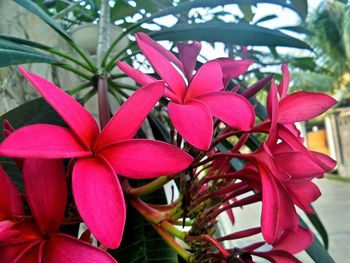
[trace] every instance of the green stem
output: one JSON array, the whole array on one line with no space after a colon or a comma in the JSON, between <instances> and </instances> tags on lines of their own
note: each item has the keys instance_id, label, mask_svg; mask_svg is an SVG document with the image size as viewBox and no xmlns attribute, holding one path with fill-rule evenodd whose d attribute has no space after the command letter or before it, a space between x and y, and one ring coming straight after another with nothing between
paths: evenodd
<instances>
[{"instance_id":1,"label":"green stem","mask_svg":"<svg viewBox=\"0 0 350 263\"><path fill-rule=\"evenodd\" d=\"M134 91L138 89L136 86L127 84L125 83L118 82L112 81L111 84L116 87L119 87L125 89Z\"/></svg>"},{"instance_id":2,"label":"green stem","mask_svg":"<svg viewBox=\"0 0 350 263\"><path fill-rule=\"evenodd\" d=\"M152 223L152 225L156 231L170 247L176 251L186 262L190 262L191 254L187 251L174 240L170 234L163 229L158 225L153 225Z\"/></svg>"},{"instance_id":3,"label":"green stem","mask_svg":"<svg viewBox=\"0 0 350 263\"><path fill-rule=\"evenodd\" d=\"M92 89L87 93L84 95L82 99L84 104L94 96L96 92L96 91L94 88Z\"/></svg>"},{"instance_id":4,"label":"green stem","mask_svg":"<svg viewBox=\"0 0 350 263\"><path fill-rule=\"evenodd\" d=\"M106 71L109 72L113 67L118 58L126 52L126 50L127 50L136 44L136 42L135 42L131 44L125 48L121 51L119 52L114 56L113 56L107 65L108 66L105 66Z\"/></svg>"},{"instance_id":5,"label":"green stem","mask_svg":"<svg viewBox=\"0 0 350 263\"><path fill-rule=\"evenodd\" d=\"M186 234L176 227L170 223L166 220L165 220L160 223L160 226L170 234L184 241Z\"/></svg>"},{"instance_id":6,"label":"green stem","mask_svg":"<svg viewBox=\"0 0 350 263\"><path fill-rule=\"evenodd\" d=\"M97 68L96 67L92 61L85 53L75 42L70 39L67 40L67 41L70 45L87 63L92 71L93 72L97 72Z\"/></svg>"},{"instance_id":7,"label":"green stem","mask_svg":"<svg viewBox=\"0 0 350 263\"><path fill-rule=\"evenodd\" d=\"M154 224L158 224L163 220L166 218L167 213L163 212L161 212L147 205L147 203L146 203L139 198L129 198L129 202L145 219L149 222Z\"/></svg>"},{"instance_id":8,"label":"green stem","mask_svg":"<svg viewBox=\"0 0 350 263\"><path fill-rule=\"evenodd\" d=\"M127 190L127 194L133 196L144 196L149 194L157 190L163 186L171 180L171 178L164 176L160 177L147 184L140 187L135 188L131 188Z\"/></svg>"},{"instance_id":9,"label":"green stem","mask_svg":"<svg viewBox=\"0 0 350 263\"><path fill-rule=\"evenodd\" d=\"M113 87L110 87L108 90L117 101L120 105L122 105L124 101L123 100L123 99Z\"/></svg>"},{"instance_id":10,"label":"green stem","mask_svg":"<svg viewBox=\"0 0 350 263\"><path fill-rule=\"evenodd\" d=\"M71 66L67 64L53 64L56 65L58 67L59 67L72 72L80 76L85 79L90 80L91 80L93 76L91 75L89 75L79 70L74 68Z\"/></svg>"},{"instance_id":11,"label":"green stem","mask_svg":"<svg viewBox=\"0 0 350 263\"><path fill-rule=\"evenodd\" d=\"M102 70L102 61L107 50L109 50L110 36L110 11L109 0L100 0L101 4L99 20L99 36L97 50L96 49L97 57L97 64L100 71Z\"/></svg>"},{"instance_id":12,"label":"green stem","mask_svg":"<svg viewBox=\"0 0 350 263\"><path fill-rule=\"evenodd\" d=\"M90 87L92 84L91 82L87 82L85 83L84 83L74 88L69 90L70 91L67 91L68 94L73 95L74 95L79 92L85 89L86 88Z\"/></svg>"},{"instance_id":13,"label":"green stem","mask_svg":"<svg viewBox=\"0 0 350 263\"><path fill-rule=\"evenodd\" d=\"M65 53L59 50L52 48L48 49L45 49L46 51L61 57L66 59L70 61L75 63L76 64L93 73L95 72L89 67L89 66Z\"/></svg>"}]
</instances>

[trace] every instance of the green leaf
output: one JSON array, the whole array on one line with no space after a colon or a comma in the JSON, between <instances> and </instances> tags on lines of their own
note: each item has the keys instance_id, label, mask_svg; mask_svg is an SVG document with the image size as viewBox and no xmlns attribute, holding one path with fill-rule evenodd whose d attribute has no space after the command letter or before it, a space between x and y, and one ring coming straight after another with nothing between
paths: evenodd
<instances>
[{"instance_id":1,"label":"green leaf","mask_svg":"<svg viewBox=\"0 0 350 263\"><path fill-rule=\"evenodd\" d=\"M1 58L0 63L0 67L5 67L5 66L22 64L29 63L61 63L53 57L47 55L39 52L33 49L19 45L11 41L4 39L0 39L0 56Z\"/></svg>"},{"instance_id":2,"label":"green leaf","mask_svg":"<svg viewBox=\"0 0 350 263\"><path fill-rule=\"evenodd\" d=\"M71 39L67 32L63 29L59 23L52 18L40 8L37 4L32 1L28 0L14 0L15 2L23 7L27 10L40 18L44 21L58 33L66 39Z\"/></svg>"},{"instance_id":3,"label":"green leaf","mask_svg":"<svg viewBox=\"0 0 350 263\"><path fill-rule=\"evenodd\" d=\"M268 15L266 16L265 16L261 18L254 22L254 24L262 23L263 22L277 18L279 17L275 15Z\"/></svg>"},{"instance_id":4,"label":"green leaf","mask_svg":"<svg viewBox=\"0 0 350 263\"><path fill-rule=\"evenodd\" d=\"M315 59L312 57L300 57L298 58L291 58L288 60L289 64L290 64L294 67L304 70L309 71L314 71L317 65L316 66Z\"/></svg>"},{"instance_id":5,"label":"green leaf","mask_svg":"<svg viewBox=\"0 0 350 263\"><path fill-rule=\"evenodd\" d=\"M280 27L277 29L281 30L285 30L293 32L298 33L309 35L310 35L313 33L305 27L303 26L286 26L284 27Z\"/></svg>"},{"instance_id":6,"label":"green leaf","mask_svg":"<svg viewBox=\"0 0 350 263\"><path fill-rule=\"evenodd\" d=\"M328 253L326 249L314 234L314 238L313 242L310 247L306 249L306 251L310 257L314 260L315 263L336 263ZM307 228L307 224L299 217L300 223L300 225Z\"/></svg>"},{"instance_id":7,"label":"green leaf","mask_svg":"<svg viewBox=\"0 0 350 263\"><path fill-rule=\"evenodd\" d=\"M135 14L136 10L137 9L130 5L129 5L127 1L117 1L115 5L110 9L110 15L111 21L114 21L119 19L123 19L126 17L131 16Z\"/></svg>"},{"instance_id":8,"label":"green leaf","mask_svg":"<svg viewBox=\"0 0 350 263\"><path fill-rule=\"evenodd\" d=\"M0 124L2 125L3 121L7 119L15 129L28 125L38 123L46 123L58 125L62 126L66 126L65 122L62 119L46 101L41 98L39 98L32 101L25 103L18 107L6 113L0 117ZM21 179L21 174L13 160L9 158L0 157L1 164L5 170L9 175L12 179L16 186L23 192L23 183ZM0 143L3 139L3 135L1 131L0 136Z\"/></svg>"},{"instance_id":9,"label":"green leaf","mask_svg":"<svg viewBox=\"0 0 350 263\"><path fill-rule=\"evenodd\" d=\"M307 49L311 49L305 42L285 34L277 30L268 29L260 26L243 23L234 23L214 22L210 21L202 24L178 24L171 28L153 32L149 35L156 40L168 40L176 42L181 41L193 40L213 42L221 42L238 45L269 46L275 47L276 46L283 46Z\"/></svg>"},{"instance_id":10,"label":"green leaf","mask_svg":"<svg viewBox=\"0 0 350 263\"><path fill-rule=\"evenodd\" d=\"M307 4L307 0L289 0L291 1L285 0L196 0L192 1L188 1L177 5L177 6L166 8L159 12L154 14L148 18L144 19L139 23L144 23L152 20L156 18L168 15L172 15L190 11L193 8L198 8L213 7L230 4L244 4L255 5L259 3L269 3L279 5L294 10L303 20L306 18L308 5Z\"/></svg>"},{"instance_id":11,"label":"green leaf","mask_svg":"<svg viewBox=\"0 0 350 263\"><path fill-rule=\"evenodd\" d=\"M321 237L325 248L328 249L329 242L328 237L328 236L327 232L318 215L316 214L318 213L312 214L305 213L312 224L320 235ZM314 207L313 209L315 210Z\"/></svg>"},{"instance_id":12,"label":"green leaf","mask_svg":"<svg viewBox=\"0 0 350 263\"><path fill-rule=\"evenodd\" d=\"M240 4L239 7L244 16L244 18L243 16L244 21L249 22L251 22L254 17L254 14L250 5L248 4Z\"/></svg>"},{"instance_id":13,"label":"green leaf","mask_svg":"<svg viewBox=\"0 0 350 263\"><path fill-rule=\"evenodd\" d=\"M42 54L38 54L13 50L0 49L0 56L1 58L0 63L0 67L3 67L11 65L16 65L30 63L59 63L57 60L51 57Z\"/></svg>"},{"instance_id":14,"label":"green leaf","mask_svg":"<svg viewBox=\"0 0 350 263\"><path fill-rule=\"evenodd\" d=\"M28 46L45 50L51 49L52 48L48 46L37 42L25 39L15 37L11 36L5 35L0 34L0 39L2 39L10 41L17 44L24 45Z\"/></svg>"}]
</instances>

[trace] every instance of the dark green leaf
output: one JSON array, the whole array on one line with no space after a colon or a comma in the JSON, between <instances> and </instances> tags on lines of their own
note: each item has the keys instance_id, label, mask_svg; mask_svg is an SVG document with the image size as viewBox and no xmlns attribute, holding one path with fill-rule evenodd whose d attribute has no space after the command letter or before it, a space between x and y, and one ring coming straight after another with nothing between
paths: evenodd
<instances>
[{"instance_id":1,"label":"dark green leaf","mask_svg":"<svg viewBox=\"0 0 350 263\"><path fill-rule=\"evenodd\" d=\"M61 26L59 23L52 18L40 8L37 4L30 0L14 0L15 2L23 7L27 10L40 18L44 21L58 33L66 39L71 39L67 33Z\"/></svg>"},{"instance_id":2,"label":"dark green leaf","mask_svg":"<svg viewBox=\"0 0 350 263\"><path fill-rule=\"evenodd\" d=\"M127 3L127 1L117 1L115 5L110 9L110 13L111 21L114 21L119 19L123 19L126 17L134 15L137 9Z\"/></svg>"},{"instance_id":3,"label":"dark green leaf","mask_svg":"<svg viewBox=\"0 0 350 263\"><path fill-rule=\"evenodd\" d=\"M39 52L33 49L26 47L5 39L0 39L0 58L1 56L0 64L0 68L5 66L22 64L27 63L60 63L55 58Z\"/></svg>"},{"instance_id":4,"label":"dark green leaf","mask_svg":"<svg viewBox=\"0 0 350 263\"><path fill-rule=\"evenodd\" d=\"M256 24L267 21L273 19L277 18L277 16L275 15L269 15L265 16L261 18L254 22L256 23L253 24Z\"/></svg>"},{"instance_id":5,"label":"dark green leaf","mask_svg":"<svg viewBox=\"0 0 350 263\"><path fill-rule=\"evenodd\" d=\"M159 12L154 14L148 18L145 19L139 22L144 23L152 20L156 18L168 15L172 15L190 11L193 8L210 7L214 7L222 5L233 4L244 4L255 5L259 3L269 3L278 5L289 8L293 10L298 13L300 17L304 20L307 14L307 0L289 0L291 1L285 0L196 0L192 1L188 1L177 5L177 6L166 8Z\"/></svg>"},{"instance_id":6,"label":"dark green leaf","mask_svg":"<svg viewBox=\"0 0 350 263\"><path fill-rule=\"evenodd\" d=\"M171 28L154 32L150 34L155 40L168 40L176 42L181 41L193 40L213 42L222 42L237 45L270 46L274 47L277 46L283 46L307 49L311 49L305 42L285 34L277 30L273 30L254 25L243 23L206 22L201 24L178 24Z\"/></svg>"},{"instance_id":7,"label":"dark green leaf","mask_svg":"<svg viewBox=\"0 0 350 263\"><path fill-rule=\"evenodd\" d=\"M0 49L0 56L1 58L0 63L0 67L3 67L11 65L16 65L30 63L60 63L55 59L44 54L40 54L25 52L14 50L12 50Z\"/></svg>"},{"instance_id":8,"label":"dark green leaf","mask_svg":"<svg viewBox=\"0 0 350 263\"><path fill-rule=\"evenodd\" d=\"M312 224L320 235L321 237L325 248L328 249L328 236L327 232L318 215L316 214L318 213L312 214L305 213ZM314 207L313 209L315 210Z\"/></svg>"},{"instance_id":9,"label":"dark green leaf","mask_svg":"<svg viewBox=\"0 0 350 263\"><path fill-rule=\"evenodd\" d=\"M52 48L48 46L37 42L25 39L0 34L0 39L2 39L10 41L14 43L28 46L45 50Z\"/></svg>"},{"instance_id":10,"label":"dark green leaf","mask_svg":"<svg viewBox=\"0 0 350 263\"><path fill-rule=\"evenodd\" d=\"M313 33L305 27L301 26L286 26L284 27L277 28L280 30L285 30L298 33L309 35Z\"/></svg>"},{"instance_id":11,"label":"dark green leaf","mask_svg":"<svg viewBox=\"0 0 350 263\"><path fill-rule=\"evenodd\" d=\"M326 249L321 243L315 235L314 234L314 238L313 242L310 247L306 249L306 251L310 257L314 260L315 263L336 263L328 253ZM307 226L305 222L300 218L299 217L300 223L300 225L307 228Z\"/></svg>"}]
</instances>

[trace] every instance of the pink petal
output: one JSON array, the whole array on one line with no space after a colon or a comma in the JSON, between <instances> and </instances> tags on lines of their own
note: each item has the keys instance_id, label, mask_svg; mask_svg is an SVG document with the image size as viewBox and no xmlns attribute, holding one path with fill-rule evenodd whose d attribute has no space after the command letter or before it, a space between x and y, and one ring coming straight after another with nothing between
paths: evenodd
<instances>
[{"instance_id":1,"label":"pink petal","mask_svg":"<svg viewBox=\"0 0 350 263\"><path fill-rule=\"evenodd\" d=\"M286 251L292 254L295 254L304 250L308 248L311 244L313 240L313 235L311 231L298 226L295 230L287 232L285 236L275 245L274 246L274 250L281 250Z\"/></svg>"},{"instance_id":2,"label":"pink petal","mask_svg":"<svg viewBox=\"0 0 350 263\"><path fill-rule=\"evenodd\" d=\"M89 112L74 99L67 94L65 92L48 81L30 72L26 71L21 67L19 67L19 71L27 78L34 87L45 99L57 112L65 121L69 126L82 144L87 148L91 147L97 137L99 133L99 129L95 121Z\"/></svg>"},{"instance_id":3,"label":"pink petal","mask_svg":"<svg viewBox=\"0 0 350 263\"><path fill-rule=\"evenodd\" d=\"M267 259L271 262L280 263L303 263L300 261L291 254L288 252L281 250L270 250L272 251L262 252L251 252L251 254Z\"/></svg>"},{"instance_id":4,"label":"pink petal","mask_svg":"<svg viewBox=\"0 0 350 263\"><path fill-rule=\"evenodd\" d=\"M279 164L282 169L290 174L294 179L301 178L311 178L315 177L324 173L324 170L313 160L310 157L299 152L285 152L283 153L275 154L273 158L274 158L275 162Z\"/></svg>"},{"instance_id":5,"label":"pink petal","mask_svg":"<svg viewBox=\"0 0 350 263\"><path fill-rule=\"evenodd\" d=\"M33 124L35 125L26 126L17 130L4 140L0 146L0 155L12 157L33 158L41 158L45 159L50 158L73 158L86 156L90 156L91 152L84 149L76 139L70 130L59 126L47 124Z\"/></svg>"},{"instance_id":6,"label":"pink petal","mask_svg":"<svg viewBox=\"0 0 350 263\"><path fill-rule=\"evenodd\" d=\"M0 184L1 188L0 195L0 221L7 219L12 219L14 214L15 215L24 215L24 211L23 206L19 192L10 178L2 168L0 165Z\"/></svg>"},{"instance_id":7,"label":"pink petal","mask_svg":"<svg viewBox=\"0 0 350 263\"><path fill-rule=\"evenodd\" d=\"M74 198L79 212L82 218L95 237L105 246L109 248L117 248L120 244L124 229L126 213L125 203L123 193L118 179L111 167L99 155L92 158L78 159L73 169L72 180Z\"/></svg>"},{"instance_id":8,"label":"pink petal","mask_svg":"<svg viewBox=\"0 0 350 263\"><path fill-rule=\"evenodd\" d=\"M267 243L272 244L278 242L282 236L285 232L294 229L298 224L298 219L293 203L290 198L287 191L279 181L275 179L270 175L263 170L265 169L260 169L262 181L262 219L261 217L262 233L264 238Z\"/></svg>"},{"instance_id":9,"label":"pink petal","mask_svg":"<svg viewBox=\"0 0 350 263\"><path fill-rule=\"evenodd\" d=\"M312 214L314 213L314 211L310 205L313 202L318 199L321 195L321 193L319 189L314 183L307 179L302 179L300 180L293 180L284 183L289 193L292 198L294 203L300 208L306 212Z\"/></svg>"},{"instance_id":10,"label":"pink petal","mask_svg":"<svg viewBox=\"0 0 350 263\"><path fill-rule=\"evenodd\" d=\"M43 247L42 244L44 244L39 242L37 243L33 243L33 246L31 247L27 247L27 250L21 255L15 259L12 263L42 263L42 255L40 249L44 248Z\"/></svg>"},{"instance_id":11,"label":"pink petal","mask_svg":"<svg viewBox=\"0 0 350 263\"><path fill-rule=\"evenodd\" d=\"M282 77L283 77L278 87L278 92L280 96L281 100L282 99L287 96L288 91L289 87L290 79L290 73L287 64L283 64L281 68L282 70Z\"/></svg>"},{"instance_id":12,"label":"pink petal","mask_svg":"<svg viewBox=\"0 0 350 263\"><path fill-rule=\"evenodd\" d=\"M153 107L158 101L162 96L164 92L164 82L158 81L150 84L134 92L113 117L106 126L101 133L101 134L96 143L95 148L99 148L104 147L122 140L129 139L133 138L141 126L143 122Z\"/></svg>"},{"instance_id":13,"label":"pink petal","mask_svg":"<svg viewBox=\"0 0 350 263\"><path fill-rule=\"evenodd\" d=\"M253 84L253 85L249 87L245 90L243 91L241 95L248 99L249 99L255 95L258 92L262 89L272 80L274 75L272 74L269 75Z\"/></svg>"},{"instance_id":14,"label":"pink petal","mask_svg":"<svg viewBox=\"0 0 350 263\"><path fill-rule=\"evenodd\" d=\"M311 151L312 156L314 156L319 162L323 164L322 167L324 168L324 172L329 172L335 169L337 162L327 155L322 153L318 152Z\"/></svg>"},{"instance_id":15,"label":"pink petal","mask_svg":"<svg viewBox=\"0 0 350 263\"><path fill-rule=\"evenodd\" d=\"M179 51L179 58L182 63L184 71L186 78L190 81L193 75L193 72L195 68L197 60L197 57L201 49L201 43L196 41L195 41L191 43L179 43L178 42L177 47Z\"/></svg>"},{"instance_id":16,"label":"pink petal","mask_svg":"<svg viewBox=\"0 0 350 263\"><path fill-rule=\"evenodd\" d=\"M338 102L330 96L325 94L313 92L299 91L287 96L280 101L279 110L279 122L285 124L308 120L319 115L323 113L333 106Z\"/></svg>"},{"instance_id":17,"label":"pink petal","mask_svg":"<svg viewBox=\"0 0 350 263\"><path fill-rule=\"evenodd\" d=\"M275 162L274 157L270 151L270 150L266 143L263 143L262 146L261 150L257 152L254 154L255 158L259 161L260 165L264 166L265 167L269 170L271 175L280 180L290 180L291 176L290 174L283 170L279 167L277 162Z\"/></svg>"},{"instance_id":18,"label":"pink petal","mask_svg":"<svg viewBox=\"0 0 350 263\"><path fill-rule=\"evenodd\" d=\"M203 95L197 98L199 100L205 103L209 108L213 116L218 118L232 127L245 131L249 131L253 127L255 120L255 115L254 110L252 106L247 99L240 95L235 93L227 92L223 91L221 92L214 92Z\"/></svg>"},{"instance_id":19,"label":"pink petal","mask_svg":"<svg viewBox=\"0 0 350 263\"><path fill-rule=\"evenodd\" d=\"M180 74L174 67L171 63L172 62L179 67L180 70L182 70L182 65L180 61L169 51L165 49L160 45L145 34L143 33L139 33L135 35L138 44L142 52L146 57L152 66L162 79L167 83L170 90L181 100L185 93L186 89L186 85L183 78Z\"/></svg>"},{"instance_id":20,"label":"pink petal","mask_svg":"<svg viewBox=\"0 0 350 263\"><path fill-rule=\"evenodd\" d=\"M121 61L119 61L115 63L119 68L121 70L131 78L141 85L146 85L151 83L157 81L157 79L147 74L146 74L139 70L132 67L125 63Z\"/></svg>"},{"instance_id":21,"label":"pink petal","mask_svg":"<svg viewBox=\"0 0 350 263\"><path fill-rule=\"evenodd\" d=\"M24 243L16 245L4 245L0 246L0 262L7 263L13 263L15 259L19 256L23 255L26 251L32 247L34 245L30 242L26 242L28 243Z\"/></svg>"},{"instance_id":22,"label":"pink petal","mask_svg":"<svg viewBox=\"0 0 350 263\"><path fill-rule=\"evenodd\" d=\"M213 61L209 61L202 66L197 72L194 76L191 81L185 97L185 103L189 102L190 100L199 96L205 94L212 92L223 90L224 88L222 80L222 71L219 63Z\"/></svg>"},{"instance_id":23,"label":"pink petal","mask_svg":"<svg viewBox=\"0 0 350 263\"><path fill-rule=\"evenodd\" d=\"M44 262L53 263L98 263L116 263L116 261L105 251L99 248L93 246L88 243L79 240L68 235L62 234L56 234L52 235L44 248L44 254L43 256Z\"/></svg>"},{"instance_id":24,"label":"pink petal","mask_svg":"<svg viewBox=\"0 0 350 263\"><path fill-rule=\"evenodd\" d=\"M60 225L64 215L67 197L67 186L64 168L62 160L58 159L47 160L43 159L27 159L24 161L23 172L23 179L28 202L37 225L43 234L49 234L57 231Z\"/></svg>"},{"instance_id":25,"label":"pink petal","mask_svg":"<svg viewBox=\"0 0 350 263\"><path fill-rule=\"evenodd\" d=\"M127 140L105 148L100 152L111 165L114 169L116 173L130 178L143 179L175 174L180 172L187 168L192 163L193 158L185 152L174 146L163 142L144 139L136 139L132 140Z\"/></svg>"},{"instance_id":26,"label":"pink petal","mask_svg":"<svg viewBox=\"0 0 350 263\"><path fill-rule=\"evenodd\" d=\"M213 122L210 110L204 103L198 100L193 100L186 104L177 104L170 102L168 105L168 110L170 118L175 128L187 142L201 150L205 150L209 149L211 142L213 131Z\"/></svg>"},{"instance_id":27,"label":"pink petal","mask_svg":"<svg viewBox=\"0 0 350 263\"><path fill-rule=\"evenodd\" d=\"M139 45L142 44L146 44L150 46L167 59L174 64L181 70L183 71L182 64L181 62L173 53L166 49L151 38L146 34L141 32L136 34L135 35Z\"/></svg>"},{"instance_id":28,"label":"pink petal","mask_svg":"<svg viewBox=\"0 0 350 263\"><path fill-rule=\"evenodd\" d=\"M225 84L232 79L237 77L241 75L247 71L249 67L253 62L252 60L236 60L228 58L220 58L215 60L216 61L220 63L222 69L224 82Z\"/></svg>"}]
</instances>

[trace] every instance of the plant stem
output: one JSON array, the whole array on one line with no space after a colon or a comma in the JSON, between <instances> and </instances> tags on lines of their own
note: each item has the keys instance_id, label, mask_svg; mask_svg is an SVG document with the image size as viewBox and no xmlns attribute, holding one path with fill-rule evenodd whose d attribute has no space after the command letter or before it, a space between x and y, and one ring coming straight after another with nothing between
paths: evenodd
<instances>
[{"instance_id":1,"label":"plant stem","mask_svg":"<svg viewBox=\"0 0 350 263\"><path fill-rule=\"evenodd\" d=\"M158 211L159 210L154 209L151 207L146 203L139 198L129 198L129 201L132 206L149 222L154 224L158 224L163 220L166 218L167 213Z\"/></svg>"},{"instance_id":2,"label":"plant stem","mask_svg":"<svg viewBox=\"0 0 350 263\"><path fill-rule=\"evenodd\" d=\"M110 119L110 107L108 99L108 81L107 76L103 75L99 77L97 84L98 99L99 115L100 124L101 130L106 126Z\"/></svg>"},{"instance_id":3,"label":"plant stem","mask_svg":"<svg viewBox=\"0 0 350 263\"><path fill-rule=\"evenodd\" d=\"M184 241L185 237L185 233L180 230L168 221L166 220L165 220L160 223L161 228L162 228L168 232L170 234Z\"/></svg>"},{"instance_id":4,"label":"plant stem","mask_svg":"<svg viewBox=\"0 0 350 263\"><path fill-rule=\"evenodd\" d=\"M187 251L174 240L171 235L158 225L153 225L152 223L152 225L158 234L163 238L165 242L181 256L186 262L190 262L191 254Z\"/></svg>"},{"instance_id":5,"label":"plant stem","mask_svg":"<svg viewBox=\"0 0 350 263\"><path fill-rule=\"evenodd\" d=\"M162 176L145 185L135 188L131 188L127 190L127 194L133 196L144 196L149 194L157 190L163 186L171 180L172 179L166 176Z\"/></svg>"},{"instance_id":6,"label":"plant stem","mask_svg":"<svg viewBox=\"0 0 350 263\"><path fill-rule=\"evenodd\" d=\"M67 64L53 64L56 66L72 72L76 74L85 79L90 80L91 80L93 76L91 75L89 75Z\"/></svg>"},{"instance_id":7,"label":"plant stem","mask_svg":"<svg viewBox=\"0 0 350 263\"><path fill-rule=\"evenodd\" d=\"M109 0L102 0L101 3L101 10L99 24L99 36L97 50L96 55L97 53L97 64L100 71L101 71L103 58L108 50L110 42L110 11Z\"/></svg>"},{"instance_id":8,"label":"plant stem","mask_svg":"<svg viewBox=\"0 0 350 263\"><path fill-rule=\"evenodd\" d=\"M59 50L52 48L49 49L45 49L46 51L61 57L66 59L70 61L75 63L76 64L93 73L95 72L87 65L71 56Z\"/></svg>"},{"instance_id":9,"label":"plant stem","mask_svg":"<svg viewBox=\"0 0 350 263\"><path fill-rule=\"evenodd\" d=\"M87 82L85 83L84 83L74 88L69 90L70 91L67 91L68 94L73 95L85 89L86 88L90 87L92 84L91 82Z\"/></svg>"}]
</instances>

